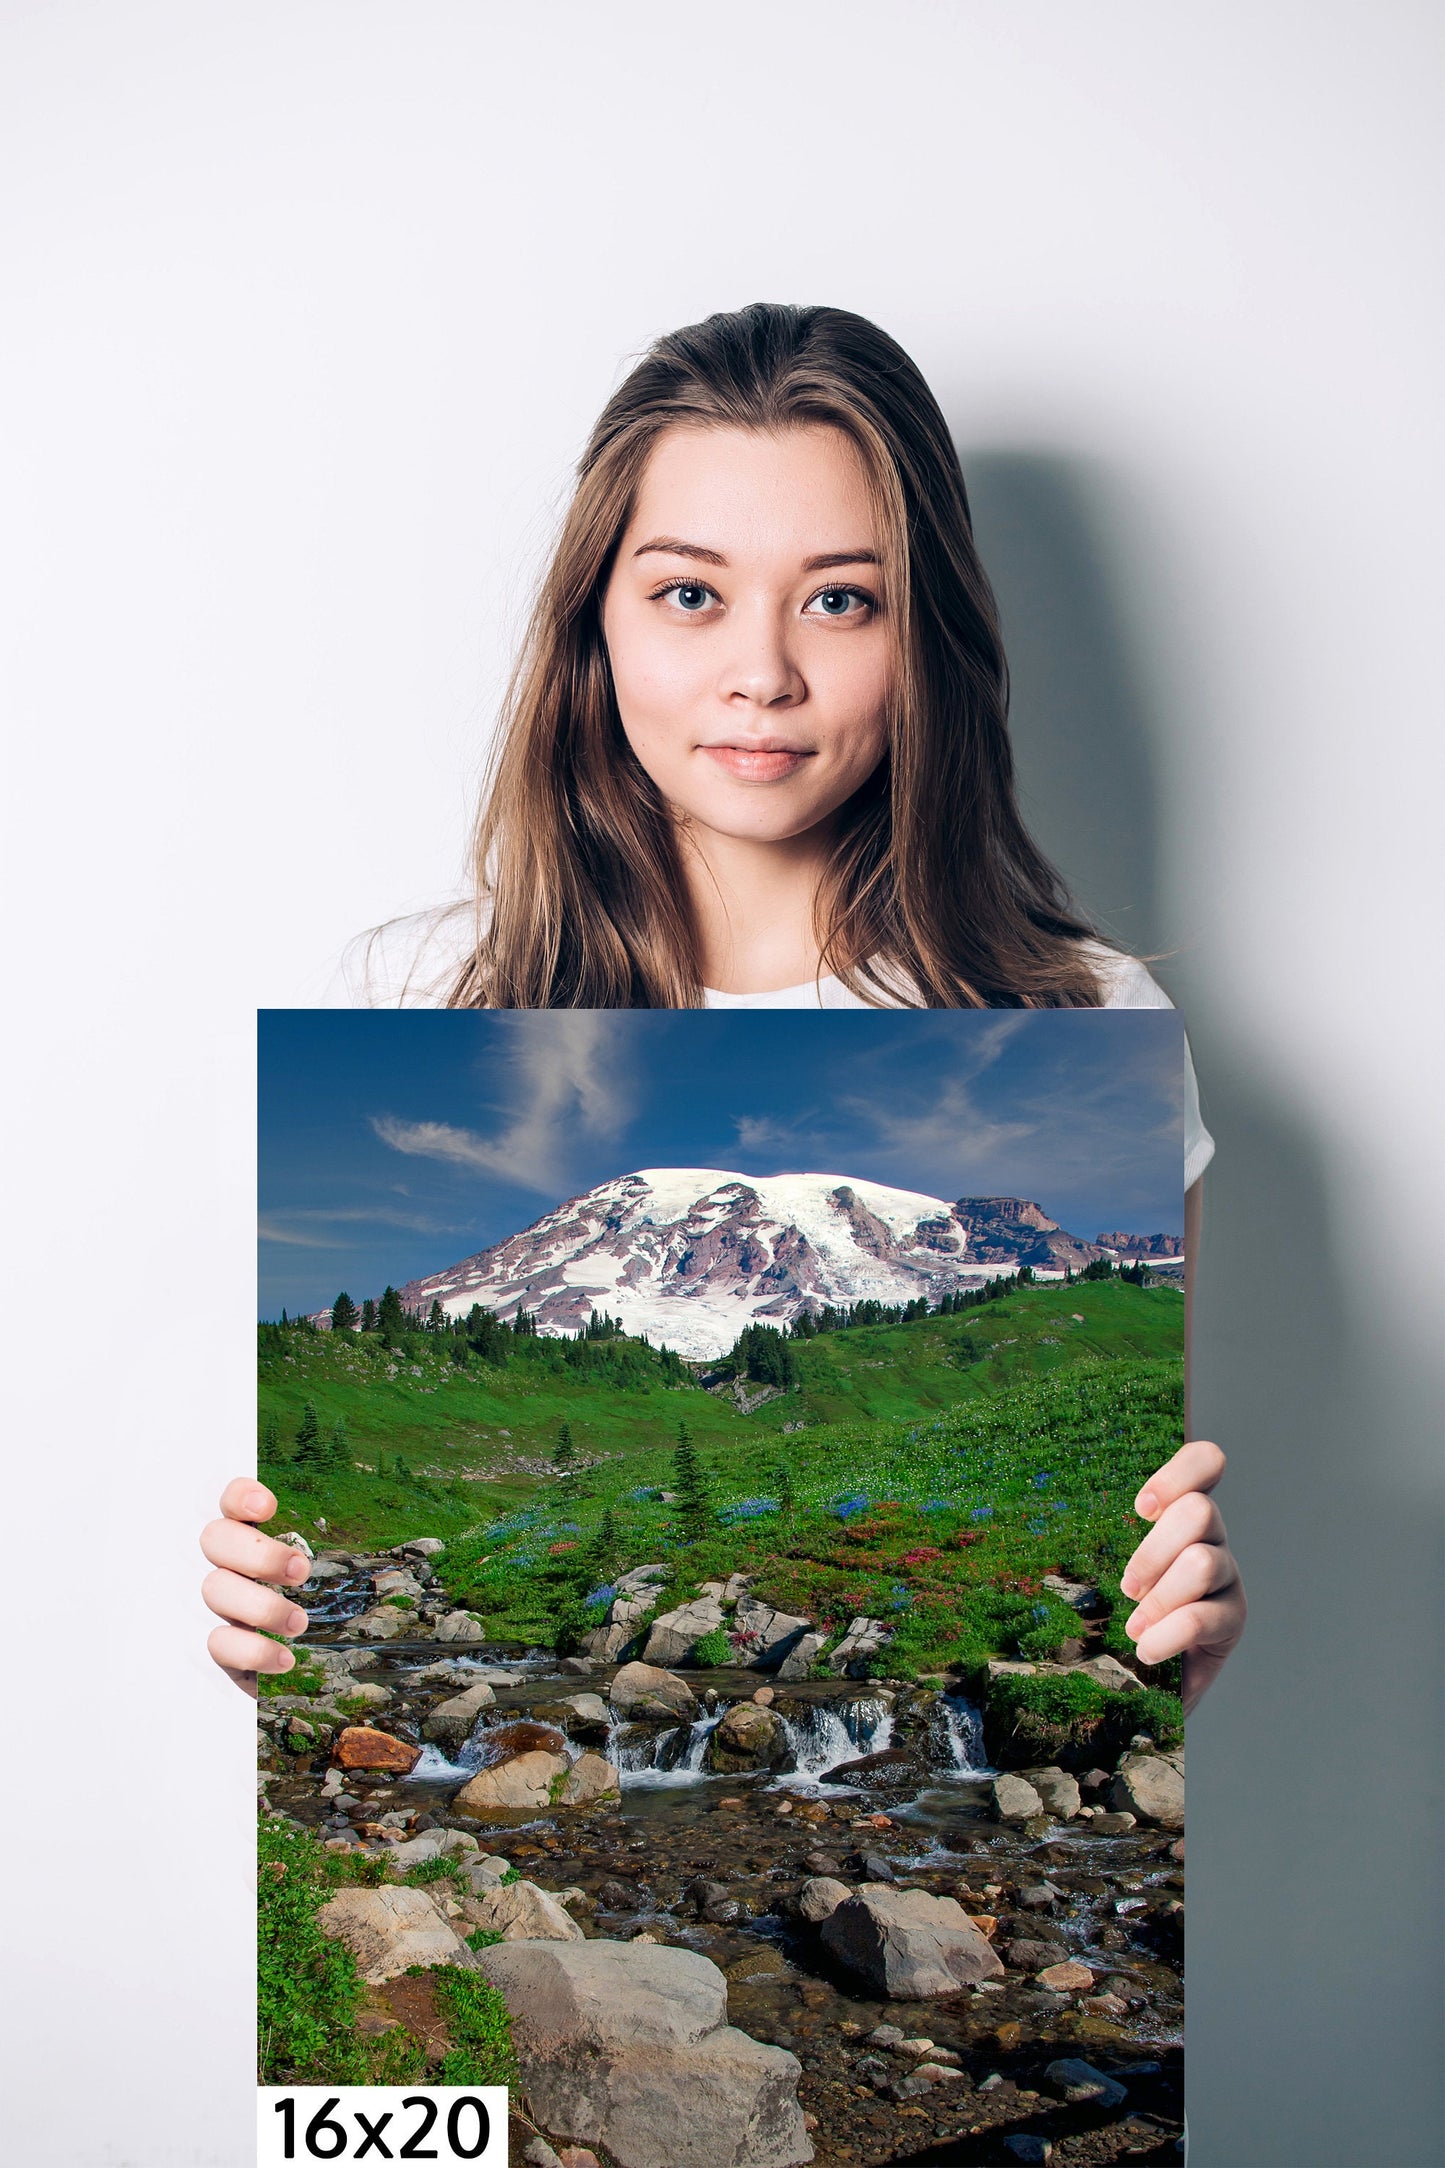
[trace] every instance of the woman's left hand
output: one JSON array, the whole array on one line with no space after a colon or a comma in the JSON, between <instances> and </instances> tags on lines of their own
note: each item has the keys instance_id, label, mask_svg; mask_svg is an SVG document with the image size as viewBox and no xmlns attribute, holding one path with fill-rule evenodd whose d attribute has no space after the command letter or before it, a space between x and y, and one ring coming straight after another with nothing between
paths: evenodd
<instances>
[{"instance_id":1,"label":"woman's left hand","mask_svg":"<svg viewBox=\"0 0 1445 2168\"><path fill-rule=\"evenodd\" d=\"M1244 1631L1246 1596L1219 1511L1210 1494L1224 1473L1225 1455L1212 1441L1189 1441L1148 1480L1135 1501L1135 1512L1154 1525L1135 1551L1121 1578L1122 1591L1137 1606L1124 1623L1141 1663L1153 1665L1180 1654L1183 1659L1183 1704L1187 1715L1211 1684Z\"/></svg>"}]
</instances>

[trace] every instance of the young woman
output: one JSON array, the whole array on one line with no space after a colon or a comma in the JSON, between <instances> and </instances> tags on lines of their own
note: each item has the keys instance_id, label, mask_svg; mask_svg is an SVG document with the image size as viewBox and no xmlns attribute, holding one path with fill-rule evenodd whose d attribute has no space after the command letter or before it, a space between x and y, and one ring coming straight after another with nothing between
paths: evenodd
<instances>
[{"instance_id":1,"label":"young woman","mask_svg":"<svg viewBox=\"0 0 1445 2168\"><path fill-rule=\"evenodd\" d=\"M476 837L474 892L457 904L362 935L346 953L331 999L349 1005L544 1007L1168 1007L1143 965L1099 942L1026 832L1016 802L1007 725L1008 680L994 599L973 543L965 485L943 414L910 358L876 326L845 311L755 304L660 339L607 404L593 432L510 692ZM1186 1707L1210 1684L1243 1629L1244 1595L1212 1494L1225 1462L1215 1444L1194 1441L1155 1474L1135 1505L1152 1524L1124 1578L1140 1659L1184 1658ZM238 1478L203 1536L214 1658L240 1678L290 1667L289 1652L253 1629L298 1634L306 1618L282 1591L305 1578L305 1559L256 1529L277 1504L262 1485ZM1185 1234L1193 1255L1209 1140L1187 1069Z\"/></svg>"}]
</instances>

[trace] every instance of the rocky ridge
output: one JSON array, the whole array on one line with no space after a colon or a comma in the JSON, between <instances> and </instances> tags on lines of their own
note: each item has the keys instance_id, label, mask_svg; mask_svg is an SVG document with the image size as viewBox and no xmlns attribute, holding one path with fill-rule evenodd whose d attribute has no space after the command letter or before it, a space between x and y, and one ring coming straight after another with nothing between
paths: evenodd
<instances>
[{"instance_id":1,"label":"rocky ridge","mask_svg":"<svg viewBox=\"0 0 1445 2168\"><path fill-rule=\"evenodd\" d=\"M1114 1251L1069 1234L1034 1201L1012 1198L943 1199L819 1172L754 1178L716 1169L668 1169L635 1171L567 1200L528 1227L437 1272L412 1281L399 1291L405 1307L427 1313L435 1300L450 1317L479 1304L506 1318L528 1309L544 1332L570 1333L585 1325L594 1307L618 1317L624 1328L700 1361L718 1356L754 1320L785 1325L803 1309L870 1299L896 1304L978 1286L987 1278L1028 1266L1041 1276L1062 1276ZM1118 1237L1151 1246L1138 1254L1163 1256L1172 1237Z\"/></svg>"}]
</instances>

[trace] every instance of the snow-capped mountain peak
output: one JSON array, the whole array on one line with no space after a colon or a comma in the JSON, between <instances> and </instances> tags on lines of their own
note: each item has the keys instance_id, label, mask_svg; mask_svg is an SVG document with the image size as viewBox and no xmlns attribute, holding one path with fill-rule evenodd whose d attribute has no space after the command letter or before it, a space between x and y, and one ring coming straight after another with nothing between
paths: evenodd
<instances>
[{"instance_id":1,"label":"snow-capped mountain peak","mask_svg":"<svg viewBox=\"0 0 1445 2168\"><path fill-rule=\"evenodd\" d=\"M476 1302L508 1318L520 1308L535 1312L543 1332L575 1332L596 1308L618 1316L625 1329L699 1360L719 1355L753 1319L784 1325L803 1309L873 1299L892 1305L970 1285L1026 1262L1056 1275L1101 1253L1067 1235L1035 1204L1019 1199L944 1199L834 1174L805 1172L756 1177L718 1169L648 1168L615 1178L565 1202L514 1236L400 1290L406 1307L426 1311L437 1300L448 1315L465 1314Z\"/></svg>"}]
</instances>

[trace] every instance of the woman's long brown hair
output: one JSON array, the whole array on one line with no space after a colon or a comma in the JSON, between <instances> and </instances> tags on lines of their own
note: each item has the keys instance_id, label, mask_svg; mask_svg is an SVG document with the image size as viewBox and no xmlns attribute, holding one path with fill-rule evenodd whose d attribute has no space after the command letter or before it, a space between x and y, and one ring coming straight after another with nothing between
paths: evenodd
<instances>
[{"instance_id":1,"label":"woman's long brown hair","mask_svg":"<svg viewBox=\"0 0 1445 2168\"><path fill-rule=\"evenodd\" d=\"M662 337L622 383L596 422L507 699L492 779L474 841L478 901L492 907L449 1005L508 1007L697 1007L703 1000L697 942L671 816L622 732L602 627L602 597L648 456L660 433L675 425L773 430L826 423L846 432L860 452L878 512L897 657L887 753L872 777L838 813L836 852L814 904L821 967L869 1002L944 1007L1095 1007L1102 997L1081 940L1091 932L1025 829L1017 804L1007 723L1008 679L994 597L974 546L964 480L944 417L915 364L869 320L836 308L755 304Z\"/></svg>"}]
</instances>

